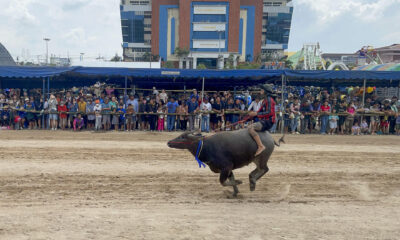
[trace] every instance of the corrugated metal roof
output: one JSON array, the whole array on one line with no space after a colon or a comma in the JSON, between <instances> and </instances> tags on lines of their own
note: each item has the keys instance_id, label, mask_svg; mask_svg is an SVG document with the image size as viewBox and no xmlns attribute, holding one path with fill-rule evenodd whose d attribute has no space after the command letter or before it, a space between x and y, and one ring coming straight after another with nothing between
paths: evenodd
<instances>
[{"instance_id":1,"label":"corrugated metal roof","mask_svg":"<svg viewBox=\"0 0 400 240\"><path fill-rule=\"evenodd\" d=\"M15 66L16 64L13 59L12 57L4 46L0 43L0 66Z\"/></svg>"}]
</instances>

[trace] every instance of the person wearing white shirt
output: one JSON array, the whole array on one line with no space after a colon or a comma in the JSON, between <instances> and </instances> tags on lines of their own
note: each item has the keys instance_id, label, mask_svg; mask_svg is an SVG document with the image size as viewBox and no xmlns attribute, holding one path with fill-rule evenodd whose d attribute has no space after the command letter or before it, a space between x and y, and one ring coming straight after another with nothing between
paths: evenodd
<instances>
[{"instance_id":1,"label":"person wearing white shirt","mask_svg":"<svg viewBox=\"0 0 400 240\"><path fill-rule=\"evenodd\" d=\"M257 111L261 108L262 104L262 100L261 102L260 99L258 96L254 99L256 100L252 102L248 108L248 111L259 112Z\"/></svg>"},{"instance_id":2,"label":"person wearing white shirt","mask_svg":"<svg viewBox=\"0 0 400 240\"><path fill-rule=\"evenodd\" d=\"M202 115L201 128L202 132L209 132L210 118L210 114L208 113L203 113ZM204 112L210 112L212 109L212 107L208 100L208 98L204 98L204 100L200 107L201 111Z\"/></svg>"}]
</instances>

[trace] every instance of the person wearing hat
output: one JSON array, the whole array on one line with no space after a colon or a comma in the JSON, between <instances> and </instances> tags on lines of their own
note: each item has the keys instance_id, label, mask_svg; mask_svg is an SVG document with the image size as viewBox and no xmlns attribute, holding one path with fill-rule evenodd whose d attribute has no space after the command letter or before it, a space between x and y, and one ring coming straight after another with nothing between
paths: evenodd
<instances>
[{"instance_id":1,"label":"person wearing hat","mask_svg":"<svg viewBox=\"0 0 400 240\"><path fill-rule=\"evenodd\" d=\"M250 126L249 131L250 134L258 145L258 148L255 155L256 156L260 155L265 149L265 147L262 142L257 132L262 132L270 130L275 122L275 101L273 97L277 97L276 96L273 89L271 85L267 84L263 85L260 85L261 90L260 92L261 96L264 96L264 99L260 109L256 113L256 111L250 113L250 117L257 117L260 121Z\"/></svg>"}]
</instances>

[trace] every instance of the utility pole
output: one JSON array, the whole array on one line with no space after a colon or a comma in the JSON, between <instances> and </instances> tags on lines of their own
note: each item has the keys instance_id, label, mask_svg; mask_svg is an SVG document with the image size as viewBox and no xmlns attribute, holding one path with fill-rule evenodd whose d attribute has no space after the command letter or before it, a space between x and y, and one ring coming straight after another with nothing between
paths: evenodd
<instances>
[{"instance_id":1,"label":"utility pole","mask_svg":"<svg viewBox=\"0 0 400 240\"><path fill-rule=\"evenodd\" d=\"M48 44L51 39L49 38L45 38L43 39L46 43L46 65L48 65Z\"/></svg>"},{"instance_id":2,"label":"utility pole","mask_svg":"<svg viewBox=\"0 0 400 240\"><path fill-rule=\"evenodd\" d=\"M80 60L82 63L83 59L85 53L80 53Z\"/></svg>"}]
</instances>

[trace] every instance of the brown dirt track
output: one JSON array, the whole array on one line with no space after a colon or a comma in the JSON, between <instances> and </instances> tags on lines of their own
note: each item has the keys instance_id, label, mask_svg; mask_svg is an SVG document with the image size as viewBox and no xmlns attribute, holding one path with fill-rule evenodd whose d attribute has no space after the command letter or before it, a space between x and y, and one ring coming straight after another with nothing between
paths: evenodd
<instances>
[{"instance_id":1,"label":"brown dirt track","mask_svg":"<svg viewBox=\"0 0 400 240\"><path fill-rule=\"evenodd\" d=\"M400 137L306 136L287 136L287 144L276 150L269 162L270 172L259 181L255 192L249 192L248 176L254 165L236 171L236 178L245 181L239 188L241 192L238 199L229 199L224 191L232 190L219 185L217 176L208 169L199 169L193 157L187 152L167 148L166 142L178 134L134 133L83 133L28 131L1 131L0 139L0 239L255 239L400 239Z\"/></svg>"}]
</instances>

